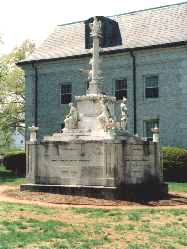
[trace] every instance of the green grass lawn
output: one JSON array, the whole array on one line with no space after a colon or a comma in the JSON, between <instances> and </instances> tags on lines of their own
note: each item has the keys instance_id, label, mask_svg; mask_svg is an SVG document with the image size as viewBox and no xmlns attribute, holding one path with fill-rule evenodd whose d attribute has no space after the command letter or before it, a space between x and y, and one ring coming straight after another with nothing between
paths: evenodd
<instances>
[{"instance_id":1,"label":"green grass lawn","mask_svg":"<svg viewBox=\"0 0 187 249\"><path fill-rule=\"evenodd\" d=\"M116 209L71 208L64 209L55 207L55 208L43 206L12 203L0 202L0 249L33 248L45 249L58 248L77 248L75 249L102 248L118 249L125 248L129 249L150 248L163 248L178 249L187 247L187 209L173 209L169 210L153 209L124 210ZM0 185L20 185L26 183L25 175L17 176L0 165ZM187 193L187 183L182 183L168 182L169 191Z\"/></svg>"},{"instance_id":2,"label":"green grass lawn","mask_svg":"<svg viewBox=\"0 0 187 249\"><path fill-rule=\"evenodd\" d=\"M25 248L37 248L41 249L62 248L74 248L78 249L99 248L117 249L125 248L129 249L150 248L166 248L175 249L186 248L187 244L187 209L177 209L165 210L157 209L127 210L113 209L69 208L65 209L61 208L44 207L42 206L0 202L0 249Z\"/></svg>"},{"instance_id":3,"label":"green grass lawn","mask_svg":"<svg viewBox=\"0 0 187 249\"><path fill-rule=\"evenodd\" d=\"M10 171L5 169L7 168L3 167L5 166L0 166L0 185L11 185L15 186L23 184L27 183L26 182L26 178L25 174L23 175L14 175L16 174Z\"/></svg>"},{"instance_id":4,"label":"green grass lawn","mask_svg":"<svg viewBox=\"0 0 187 249\"><path fill-rule=\"evenodd\" d=\"M169 191L176 192L187 193L187 182L185 183L171 182L167 182L168 184Z\"/></svg>"}]
</instances>

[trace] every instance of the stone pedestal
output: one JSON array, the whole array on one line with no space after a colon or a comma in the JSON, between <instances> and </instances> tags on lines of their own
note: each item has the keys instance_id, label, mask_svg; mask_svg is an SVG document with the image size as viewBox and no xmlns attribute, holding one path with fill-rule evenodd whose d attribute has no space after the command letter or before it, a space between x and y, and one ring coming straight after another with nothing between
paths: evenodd
<instances>
[{"instance_id":1,"label":"stone pedestal","mask_svg":"<svg viewBox=\"0 0 187 249\"><path fill-rule=\"evenodd\" d=\"M157 133L161 130L156 126L158 125L155 125L155 128L150 129L154 132L153 135L153 142L159 142L159 133Z\"/></svg>"},{"instance_id":2,"label":"stone pedestal","mask_svg":"<svg viewBox=\"0 0 187 249\"><path fill-rule=\"evenodd\" d=\"M40 127L36 127L35 128L34 123L32 127L28 127L29 130L31 131L30 136L30 141L37 141L36 133L39 128Z\"/></svg>"},{"instance_id":3,"label":"stone pedestal","mask_svg":"<svg viewBox=\"0 0 187 249\"><path fill-rule=\"evenodd\" d=\"M89 186L71 186L55 185L33 184L22 184L20 190L20 191L24 191L28 190L32 192L46 192L56 194L68 195L79 196L83 196L93 198L107 199L128 200L132 201L142 199L146 200L151 199L152 201L155 197L157 199L166 197L168 193L168 185L164 183L160 184L146 184L128 185L116 188L116 187Z\"/></svg>"},{"instance_id":4,"label":"stone pedestal","mask_svg":"<svg viewBox=\"0 0 187 249\"><path fill-rule=\"evenodd\" d=\"M117 187L128 184L162 183L163 183L163 171L161 145L158 143L138 141L129 141L111 140L94 141L79 141L74 140L66 142L27 142L27 183L32 184L50 184L69 185L92 186Z\"/></svg>"},{"instance_id":5,"label":"stone pedestal","mask_svg":"<svg viewBox=\"0 0 187 249\"><path fill-rule=\"evenodd\" d=\"M154 133L153 136L153 142L159 142L159 133Z\"/></svg>"},{"instance_id":6,"label":"stone pedestal","mask_svg":"<svg viewBox=\"0 0 187 249\"><path fill-rule=\"evenodd\" d=\"M37 142L27 142L27 159L26 180L27 184L21 186L21 190L29 189L35 191L42 188L45 189L45 186L50 185L47 189L51 191L55 189L63 189L64 193L71 193L72 189L77 189L77 194L93 197L90 192L96 191L98 196L105 198L114 198L116 195L125 198L123 191L128 197L127 190L133 189L137 191L141 187L142 191L146 189L145 185L150 187L150 191L156 191L157 195L167 194L167 189L163 182L163 174L162 151L160 143L137 141L125 141L113 139L96 141L86 141L74 140L66 142L65 141ZM89 192L84 190L89 187ZM109 189L112 191L109 196Z\"/></svg>"},{"instance_id":7,"label":"stone pedestal","mask_svg":"<svg viewBox=\"0 0 187 249\"><path fill-rule=\"evenodd\" d=\"M77 102L78 122L78 129L81 129L89 131L99 132L98 128L100 127L100 124L98 119L97 119L101 113L101 108L100 101L103 96L100 94L89 94L81 96L76 96L75 99ZM104 96L105 100L108 104L107 105L109 109L112 116L114 115L114 103L116 100L116 98L114 97Z\"/></svg>"}]
</instances>

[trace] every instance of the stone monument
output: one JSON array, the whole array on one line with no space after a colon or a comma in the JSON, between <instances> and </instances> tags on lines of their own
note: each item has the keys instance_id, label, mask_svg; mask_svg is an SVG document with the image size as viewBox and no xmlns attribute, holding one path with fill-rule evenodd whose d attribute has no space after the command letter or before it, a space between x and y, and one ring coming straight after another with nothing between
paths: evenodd
<instances>
[{"instance_id":1,"label":"stone monument","mask_svg":"<svg viewBox=\"0 0 187 249\"><path fill-rule=\"evenodd\" d=\"M111 96L107 96L100 91L102 77L102 73L99 67L101 60L98 53L102 51L99 45L99 38L101 34L101 22L94 17L94 21L90 24L91 32L93 39L93 47L90 51L93 55L90 61L92 68L91 70L80 70L84 73L87 73L90 80L86 95L74 97L78 104L76 109L72 103L69 104L70 108L70 113L66 116L65 123L65 127L61 133L54 133L53 136L45 136L43 142L36 141L32 140L27 142L27 184L21 186L21 190L42 191L48 191L56 193L82 195L93 197L110 198L119 198L123 199L142 195L149 196L158 196L168 193L167 185L163 183L162 149L160 143L156 142L148 142L141 139L134 135L128 133L126 127L128 116L126 104L127 99L124 97L121 106L122 118L118 126L114 114L114 103L117 99Z\"/></svg>"},{"instance_id":2,"label":"stone monument","mask_svg":"<svg viewBox=\"0 0 187 249\"><path fill-rule=\"evenodd\" d=\"M128 114L126 104L127 100L124 96L123 98L123 102L121 104L121 113L122 111L121 126L122 130L126 130L127 122L128 118Z\"/></svg>"},{"instance_id":3,"label":"stone monument","mask_svg":"<svg viewBox=\"0 0 187 249\"><path fill-rule=\"evenodd\" d=\"M68 116L67 114L65 121L64 119L65 125L65 129L75 129L77 126L77 111L73 104L74 103L69 103L70 108L70 112Z\"/></svg>"}]
</instances>

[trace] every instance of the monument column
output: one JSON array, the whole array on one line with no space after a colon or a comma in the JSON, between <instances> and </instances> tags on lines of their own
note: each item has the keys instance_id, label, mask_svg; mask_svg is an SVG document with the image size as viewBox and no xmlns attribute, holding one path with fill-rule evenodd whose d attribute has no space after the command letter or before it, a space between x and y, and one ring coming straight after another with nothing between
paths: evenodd
<instances>
[{"instance_id":1,"label":"monument column","mask_svg":"<svg viewBox=\"0 0 187 249\"><path fill-rule=\"evenodd\" d=\"M95 16L94 18L94 22L89 25L91 29L92 30L91 35L93 38L93 47L90 51L93 55L92 60L91 58L90 63L92 66L92 80L89 84L89 94L93 95L97 95L100 91L99 86L101 85L100 80L100 74L103 72L99 70L99 65L102 61L99 58L99 52L103 51L102 50L99 46L99 37L101 37L101 21L97 22L97 20Z\"/></svg>"}]
</instances>

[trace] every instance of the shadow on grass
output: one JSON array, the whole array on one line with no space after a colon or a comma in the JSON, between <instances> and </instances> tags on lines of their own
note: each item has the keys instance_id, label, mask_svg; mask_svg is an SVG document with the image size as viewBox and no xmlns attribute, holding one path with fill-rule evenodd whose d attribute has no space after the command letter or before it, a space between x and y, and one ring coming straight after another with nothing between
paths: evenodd
<instances>
[{"instance_id":1,"label":"shadow on grass","mask_svg":"<svg viewBox=\"0 0 187 249\"><path fill-rule=\"evenodd\" d=\"M145 198L147 197L140 199L132 199L128 201L134 202L138 204L152 207L155 206L170 206L183 205L187 205L187 196L181 195L180 193L172 194L169 193L169 194L163 197L151 198Z\"/></svg>"}]
</instances>

